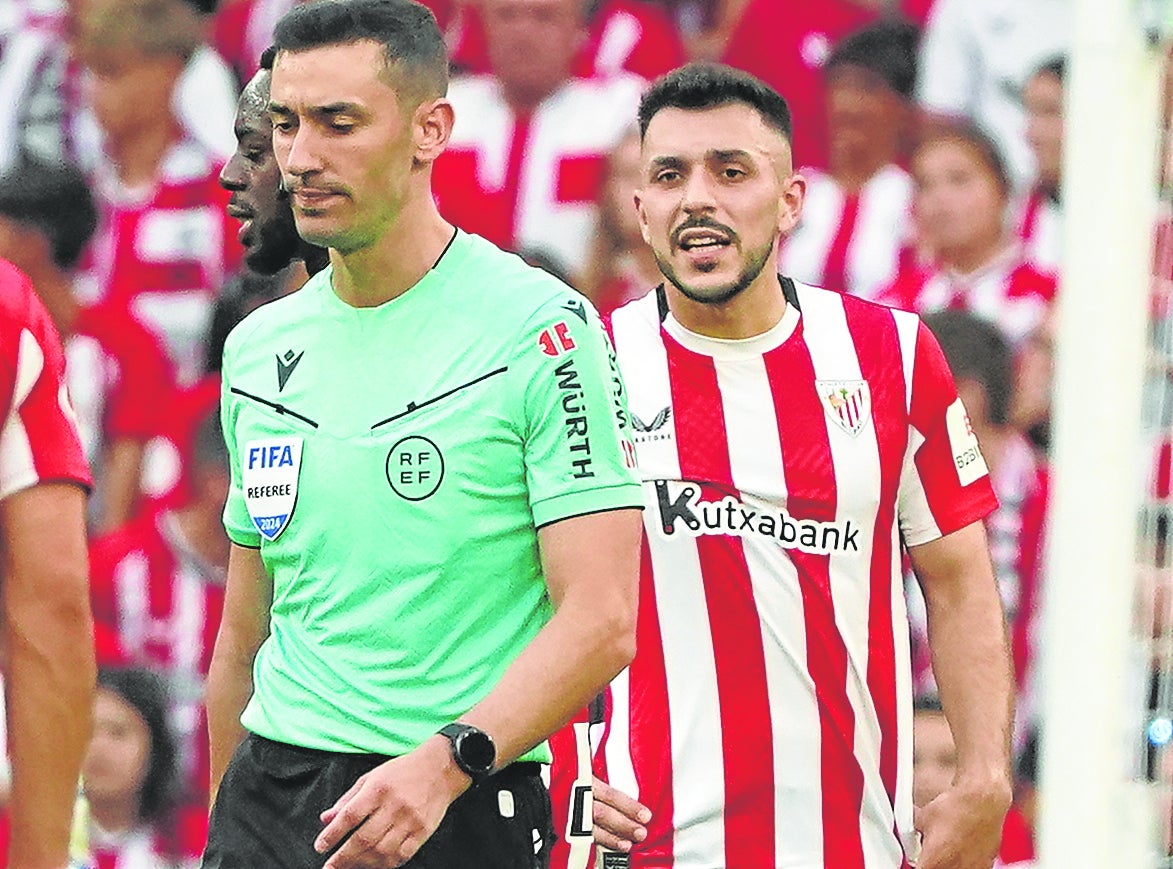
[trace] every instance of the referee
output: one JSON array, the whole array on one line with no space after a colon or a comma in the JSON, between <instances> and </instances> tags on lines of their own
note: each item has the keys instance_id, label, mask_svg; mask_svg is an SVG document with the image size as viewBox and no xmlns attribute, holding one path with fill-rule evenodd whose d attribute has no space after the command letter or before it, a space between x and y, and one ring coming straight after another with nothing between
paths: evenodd
<instances>
[{"instance_id":1,"label":"referee","mask_svg":"<svg viewBox=\"0 0 1173 869\"><path fill-rule=\"evenodd\" d=\"M431 13L410 0L326 0L294 8L278 25L270 104L275 150L302 237L330 250L331 264L297 293L259 308L232 332L224 352L222 413L234 477L224 518L232 546L224 617L208 681L214 811L203 866L283 869L397 866L508 869L545 866L553 832L537 762L550 760L544 739L591 699L632 656L642 497L632 473L623 388L596 313L565 285L441 219L430 196L430 167L447 142L454 116L445 98L447 57Z\"/></svg>"}]
</instances>

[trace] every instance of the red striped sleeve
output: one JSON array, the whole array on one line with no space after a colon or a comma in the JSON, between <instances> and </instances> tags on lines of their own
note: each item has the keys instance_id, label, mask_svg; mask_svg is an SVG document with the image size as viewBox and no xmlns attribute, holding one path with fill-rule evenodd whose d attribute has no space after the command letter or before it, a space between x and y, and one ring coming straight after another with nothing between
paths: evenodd
<instances>
[{"instance_id":1,"label":"red striped sleeve","mask_svg":"<svg viewBox=\"0 0 1173 869\"><path fill-rule=\"evenodd\" d=\"M997 500L968 419L960 402L951 372L937 341L922 322L918 328L913 371L910 416L911 426L925 438L915 455L915 465L928 507L940 535L944 536L985 517L997 507ZM913 545L924 540L909 540Z\"/></svg>"}]
</instances>

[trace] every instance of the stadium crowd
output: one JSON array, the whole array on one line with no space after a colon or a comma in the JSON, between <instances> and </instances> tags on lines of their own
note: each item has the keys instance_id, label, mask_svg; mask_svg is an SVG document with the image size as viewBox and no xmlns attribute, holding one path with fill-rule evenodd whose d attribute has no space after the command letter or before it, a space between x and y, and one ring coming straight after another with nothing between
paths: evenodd
<instances>
[{"instance_id":1,"label":"stadium crowd","mask_svg":"<svg viewBox=\"0 0 1173 869\"><path fill-rule=\"evenodd\" d=\"M640 175L636 107L649 82L690 59L718 60L758 76L786 96L794 116L794 158L807 180L806 207L780 254L789 278L921 313L943 346L1001 503L986 523L1014 658L1017 688L1016 799L1005 828L1000 866L1031 865L1037 697L1035 655L1047 497L1051 322L1060 259L1062 110L1070 11L1060 0L424 0L443 29L453 62L454 134L434 170L434 195L443 217L559 276L608 314L662 281L631 206ZM91 591L100 687L78 831L98 868L196 865L207 833L208 753L203 690L223 606L229 543L220 520L230 478L218 420L220 354L228 331L251 309L299 288L308 275L301 260L270 275L248 270L243 260L252 214L231 201L235 187L224 166L234 151L237 96L257 70L276 21L296 0L6 0L0 9L0 254L27 274L64 340L69 391L96 484L89 505ZM954 757L929 661L923 601L910 571L907 592L912 623L916 801L922 805L946 787ZM241 142L243 160L263 159Z\"/></svg>"}]
</instances>

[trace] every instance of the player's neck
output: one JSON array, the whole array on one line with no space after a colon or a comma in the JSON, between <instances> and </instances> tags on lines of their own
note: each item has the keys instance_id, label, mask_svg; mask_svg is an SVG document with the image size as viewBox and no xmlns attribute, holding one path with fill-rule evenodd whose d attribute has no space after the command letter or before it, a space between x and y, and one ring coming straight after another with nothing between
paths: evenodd
<instances>
[{"instance_id":1,"label":"player's neck","mask_svg":"<svg viewBox=\"0 0 1173 869\"><path fill-rule=\"evenodd\" d=\"M896 156L895 141L892 147L875 148L868 151L852 151L844 148L837 154L832 155L831 175L844 193L849 195L858 193L870 180L886 166L895 162Z\"/></svg>"},{"instance_id":2,"label":"player's neck","mask_svg":"<svg viewBox=\"0 0 1173 869\"><path fill-rule=\"evenodd\" d=\"M766 333L780 322L786 310L786 301L778 278L775 259L772 257L751 285L729 301L721 304L702 303L689 299L670 284L666 284L669 308L673 316L682 327L699 335L725 340L747 339Z\"/></svg>"},{"instance_id":3,"label":"player's neck","mask_svg":"<svg viewBox=\"0 0 1173 869\"><path fill-rule=\"evenodd\" d=\"M963 276L974 274L997 259L1007 248L1009 241L1005 234L1000 233L976 240L972 243L941 251L940 261L944 267Z\"/></svg>"},{"instance_id":4,"label":"player's neck","mask_svg":"<svg viewBox=\"0 0 1173 869\"><path fill-rule=\"evenodd\" d=\"M452 239L455 228L441 217L429 194L401 212L380 238L370 245L347 254L331 249L330 258L333 269L332 284L335 294L344 302L355 307L375 307L400 296L420 281L437 262Z\"/></svg>"},{"instance_id":5,"label":"player's neck","mask_svg":"<svg viewBox=\"0 0 1173 869\"><path fill-rule=\"evenodd\" d=\"M175 120L168 115L155 126L136 130L133 135L108 138L106 146L121 184L128 188L137 188L151 183L157 178L164 155L181 135Z\"/></svg>"}]
</instances>

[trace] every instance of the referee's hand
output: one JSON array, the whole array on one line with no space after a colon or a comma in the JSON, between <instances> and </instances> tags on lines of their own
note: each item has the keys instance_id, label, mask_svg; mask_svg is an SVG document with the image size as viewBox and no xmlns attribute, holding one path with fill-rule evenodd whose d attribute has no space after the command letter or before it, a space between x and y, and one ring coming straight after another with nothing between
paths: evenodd
<instances>
[{"instance_id":1,"label":"referee's hand","mask_svg":"<svg viewBox=\"0 0 1173 869\"><path fill-rule=\"evenodd\" d=\"M647 835L646 824L651 820L651 813L648 808L595 776L592 783L593 832L596 843L603 847L614 851L629 852L635 844L644 840Z\"/></svg>"},{"instance_id":2,"label":"referee's hand","mask_svg":"<svg viewBox=\"0 0 1173 869\"><path fill-rule=\"evenodd\" d=\"M319 817L325 826L314 843L315 850L324 854L343 843L324 865L324 869L388 869L401 866L411 858L437 829L451 802L469 787L471 781L453 762L448 740L442 736L433 736L412 752L384 763L358 779L353 786Z\"/></svg>"}]
</instances>

